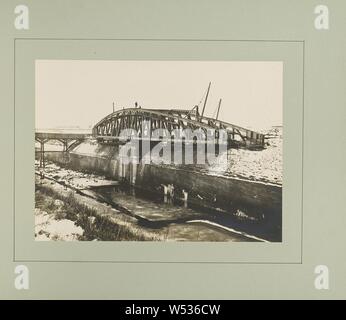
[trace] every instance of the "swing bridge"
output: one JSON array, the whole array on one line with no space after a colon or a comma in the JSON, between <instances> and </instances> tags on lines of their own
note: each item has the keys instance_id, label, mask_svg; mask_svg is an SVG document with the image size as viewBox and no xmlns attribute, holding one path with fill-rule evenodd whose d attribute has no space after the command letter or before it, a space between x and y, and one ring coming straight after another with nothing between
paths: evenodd
<instances>
[{"instance_id":1,"label":"swing bridge","mask_svg":"<svg viewBox=\"0 0 346 320\"><path fill-rule=\"evenodd\" d=\"M134 108L123 108L115 111L113 102L113 112L106 116L96 123L90 132L73 132L65 130L37 130L35 133L35 141L40 144L40 149L35 151L41 153L40 164L44 165L45 144L50 141L58 141L63 147L63 151L67 153L71 151L83 142L90 139L96 140L100 144L111 144L118 145L123 144L133 139L138 139L140 140L149 139L154 145L168 137L153 135L157 130L163 132L176 142L180 139L185 143L191 142L196 145L196 140L188 141L184 138L176 136L176 133L185 131L201 133L207 139L211 132L217 149L220 143L226 143L227 150L233 148L242 148L252 150L262 150L265 146L265 135L218 119L222 99L220 99L217 110L217 114L215 118L205 116L204 113L209 93L211 83L210 82L205 97L202 113L199 112L199 104L191 109L158 109L142 108L136 103ZM221 132L224 140L226 133L226 139L221 142L219 140ZM128 136L124 139L123 132L127 132Z\"/></svg>"}]
</instances>

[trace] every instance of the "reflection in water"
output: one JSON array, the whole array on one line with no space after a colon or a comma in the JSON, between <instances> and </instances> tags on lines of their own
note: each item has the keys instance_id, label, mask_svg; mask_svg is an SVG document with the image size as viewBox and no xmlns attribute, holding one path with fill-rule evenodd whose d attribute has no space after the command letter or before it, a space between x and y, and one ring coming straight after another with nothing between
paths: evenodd
<instances>
[{"instance_id":1,"label":"reflection in water","mask_svg":"<svg viewBox=\"0 0 346 320\"><path fill-rule=\"evenodd\" d=\"M164 203L167 204L172 204L172 198L165 194L164 197Z\"/></svg>"},{"instance_id":2,"label":"reflection in water","mask_svg":"<svg viewBox=\"0 0 346 320\"><path fill-rule=\"evenodd\" d=\"M227 212L215 209L203 207L203 202L195 198L203 199L199 194L193 196L193 190L190 190L191 194L172 185L164 185L148 190L133 187L123 182L115 181L90 174L74 171L70 169L62 168L52 164L47 164L44 173L46 177L64 185L65 191L68 186L82 194L102 202L106 203L114 208L119 212L135 218L134 223L142 227L150 228L169 233L171 240L187 239L194 241L202 239L206 241L227 241L237 239L243 241L249 241L247 236L239 235L241 232L271 241L281 241L281 230L277 231L272 226L264 225L260 220L251 220L239 207L228 207Z\"/></svg>"},{"instance_id":3,"label":"reflection in water","mask_svg":"<svg viewBox=\"0 0 346 320\"><path fill-rule=\"evenodd\" d=\"M93 192L99 199L115 207L125 207L132 215L138 219L138 224L150 228L161 228L171 224L181 224L193 220L201 220L226 227L231 228L271 241L278 241L275 235L268 237L268 230L259 223L255 222L239 220L236 214L237 210L233 208L228 212L223 212L199 206L188 201L188 195L183 193L181 197L173 197L172 193L166 192L164 188L156 192L135 188L126 184L120 184L116 186L92 188Z\"/></svg>"}]
</instances>

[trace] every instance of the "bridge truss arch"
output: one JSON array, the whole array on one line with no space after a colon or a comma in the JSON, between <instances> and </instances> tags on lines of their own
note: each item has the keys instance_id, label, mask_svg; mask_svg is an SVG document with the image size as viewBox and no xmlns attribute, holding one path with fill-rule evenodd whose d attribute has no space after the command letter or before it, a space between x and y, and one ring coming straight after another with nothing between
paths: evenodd
<instances>
[{"instance_id":1,"label":"bridge truss arch","mask_svg":"<svg viewBox=\"0 0 346 320\"><path fill-rule=\"evenodd\" d=\"M215 132L216 137L221 130L226 131L229 146L256 149L264 147L264 135L251 130L222 121L200 115L197 109L188 110L176 109L155 109L133 108L127 108L113 112L102 119L93 127L92 134L99 142L106 142L110 143L119 141L123 132L127 130L127 133L131 131L138 137L142 137L147 136L152 137L153 130L163 129L173 135L176 130L184 130L188 129L195 132L200 131L206 135L210 132ZM145 131L149 129L149 134Z\"/></svg>"}]
</instances>

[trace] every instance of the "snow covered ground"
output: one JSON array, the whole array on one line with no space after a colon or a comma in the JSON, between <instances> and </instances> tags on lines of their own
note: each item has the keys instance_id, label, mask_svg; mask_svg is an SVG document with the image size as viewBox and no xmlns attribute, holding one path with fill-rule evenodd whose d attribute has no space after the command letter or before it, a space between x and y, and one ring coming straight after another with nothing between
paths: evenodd
<instances>
[{"instance_id":1,"label":"snow covered ground","mask_svg":"<svg viewBox=\"0 0 346 320\"><path fill-rule=\"evenodd\" d=\"M231 154L229 168L226 174L235 175L239 175L247 178L280 184L282 184L282 141L282 127L271 128L267 133L268 138L266 141L268 144L264 150L258 151L254 151L239 149L232 149Z\"/></svg>"},{"instance_id":2,"label":"snow covered ground","mask_svg":"<svg viewBox=\"0 0 346 320\"><path fill-rule=\"evenodd\" d=\"M64 168L57 165L49 161L44 169L39 169L39 161L35 160L35 167L36 173L43 172L45 177L53 178L70 186L74 188L81 189L85 189L91 187L95 187L116 185L118 181L108 180L103 176L92 174L80 172Z\"/></svg>"},{"instance_id":3,"label":"snow covered ground","mask_svg":"<svg viewBox=\"0 0 346 320\"><path fill-rule=\"evenodd\" d=\"M266 134L266 147L264 150L256 151L241 149L232 149L228 161L228 165L226 171L222 173L223 175L248 179L278 184L282 185L283 173L282 174L283 166L283 140L282 133L283 135L282 127L272 127L269 129L262 132ZM218 170L219 166L214 166L209 169L209 174L221 174Z\"/></svg>"},{"instance_id":4,"label":"snow covered ground","mask_svg":"<svg viewBox=\"0 0 346 320\"><path fill-rule=\"evenodd\" d=\"M75 225L73 221L66 219L57 220L54 214L50 214L38 208L35 208L35 240L40 241L47 241L51 240L62 241L78 241L79 236L83 235L84 231L81 227Z\"/></svg>"}]
</instances>

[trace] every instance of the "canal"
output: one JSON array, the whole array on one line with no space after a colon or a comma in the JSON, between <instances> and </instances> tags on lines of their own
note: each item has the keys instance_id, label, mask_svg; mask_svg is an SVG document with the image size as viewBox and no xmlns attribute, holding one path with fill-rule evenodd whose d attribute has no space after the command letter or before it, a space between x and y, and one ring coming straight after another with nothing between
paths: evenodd
<instances>
[{"instance_id":1,"label":"canal","mask_svg":"<svg viewBox=\"0 0 346 320\"><path fill-rule=\"evenodd\" d=\"M131 217L137 227L154 233L163 234L165 239L171 241L278 241L276 234L271 232L263 222L247 217L238 208L229 208L229 211L207 208L175 196L172 197L165 195L163 191L153 190L146 190L138 188L121 181L115 181L102 176L74 170L60 166L49 161L43 170L36 161L36 174L42 173L45 179L50 179L50 187L57 185L64 186L64 189L76 190L82 196L96 200L98 203L114 209L111 213L120 217L120 213Z\"/></svg>"}]
</instances>

